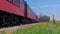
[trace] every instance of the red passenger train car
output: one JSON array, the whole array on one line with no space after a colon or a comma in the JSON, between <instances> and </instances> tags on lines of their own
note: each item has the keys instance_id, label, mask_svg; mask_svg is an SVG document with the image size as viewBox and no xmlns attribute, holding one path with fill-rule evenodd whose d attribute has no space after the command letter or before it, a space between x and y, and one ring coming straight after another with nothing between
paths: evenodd
<instances>
[{"instance_id":1,"label":"red passenger train car","mask_svg":"<svg viewBox=\"0 0 60 34\"><path fill-rule=\"evenodd\" d=\"M27 4L24 0L0 0L0 27L5 27L6 26L7 28L7 25L10 26L18 25L23 24L27 24L32 23L39 22L39 20L37 16L36 15L32 10Z\"/></svg>"}]
</instances>

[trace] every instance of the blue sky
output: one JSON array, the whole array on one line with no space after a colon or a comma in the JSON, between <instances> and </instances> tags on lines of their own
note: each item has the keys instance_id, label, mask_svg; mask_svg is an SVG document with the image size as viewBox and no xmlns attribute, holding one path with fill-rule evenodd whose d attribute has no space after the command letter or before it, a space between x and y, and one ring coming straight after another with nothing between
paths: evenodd
<instances>
[{"instance_id":1,"label":"blue sky","mask_svg":"<svg viewBox=\"0 0 60 34\"><path fill-rule=\"evenodd\" d=\"M51 17L51 20L54 13L56 20L60 20L60 0L24 0L27 1L28 4L35 13L39 16L39 14L47 15Z\"/></svg>"}]
</instances>

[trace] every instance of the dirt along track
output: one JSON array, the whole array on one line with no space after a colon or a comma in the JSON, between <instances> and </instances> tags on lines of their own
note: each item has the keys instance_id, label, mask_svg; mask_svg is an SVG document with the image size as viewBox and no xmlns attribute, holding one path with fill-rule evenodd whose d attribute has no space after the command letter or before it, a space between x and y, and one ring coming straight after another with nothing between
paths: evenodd
<instances>
[{"instance_id":1,"label":"dirt along track","mask_svg":"<svg viewBox=\"0 0 60 34\"><path fill-rule=\"evenodd\" d=\"M14 30L21 29L33 26L37 24L40 24L38 23L31 23L33 24L28 24L17 26L5 28L1 28L0 31L7 30Z\"/></svg>"}]
</instances>

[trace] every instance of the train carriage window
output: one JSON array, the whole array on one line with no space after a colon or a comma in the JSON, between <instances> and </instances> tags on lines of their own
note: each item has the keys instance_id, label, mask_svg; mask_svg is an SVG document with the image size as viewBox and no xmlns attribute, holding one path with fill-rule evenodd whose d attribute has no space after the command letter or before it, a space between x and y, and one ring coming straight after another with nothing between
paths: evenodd
<instances>
[{"instance_id":1,"label":"train carriage window","mask_svg":"<svg viewBox=\"0 0 60 34\"><path fill-rule=\"evenodd\" d=\"M17 5L20 6L20 1L18 1Z\"/></svg>"},{"instance_id":2,"label":"train carriage window","mask_svg":"<svg viewBox=\"0 0 60 34\"><path fill-rule=\"evenodd\" d=\"M16 6L17 4L17 0L14 0L14 2L13 2Z\"/></svg>"},{"instance_id":3,"label":"train carriage window","mask_svg":"<svg viewBox=\"0 0 60 34\"><path fill-rule=\"evenodd\" d=\"M20 0L6 0L9 2L18 7L20 7Z\"/></svg>"},{"instance_id":4,"label":"train carriage window","mask_svg":"<svg viewBox=\"0 0 60 34\"><path fill-rule=\"evenodd\" d=\"M14 0L14 4L17 6L20 6L20 0Z\"/></svg>"}]
</instances>

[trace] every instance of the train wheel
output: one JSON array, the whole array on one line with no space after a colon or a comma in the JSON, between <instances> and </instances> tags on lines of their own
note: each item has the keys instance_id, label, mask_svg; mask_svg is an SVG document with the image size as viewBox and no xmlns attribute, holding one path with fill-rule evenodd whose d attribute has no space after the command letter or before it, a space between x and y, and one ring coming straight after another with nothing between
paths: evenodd
<instances>
[{"instance_id":1,"label":"train wheel","mask_svg":"<svg viewBox=\"0 0 60 34\"><path fill-rule=\"evenodd\" d=\"M13 15L12 14L9 18L9 21L12 27L13 26L19 25L19 18Z\"/></svg>"},{"instance_id":2,"label":"train wheel","mask_svg":"<svg viewBox=\"0 0 60 34\"><path fill-rule=\"evenodd\" d=\"M2 18L4 26L7 27L8 27L9 22L8 21L8 16L7 15L3 15L3 20Z\"/></svg>"}]
</instances>

